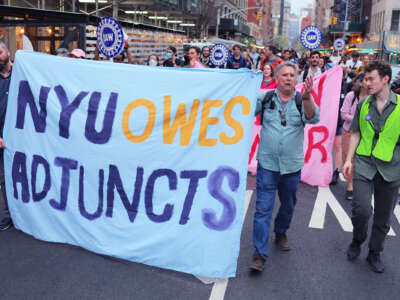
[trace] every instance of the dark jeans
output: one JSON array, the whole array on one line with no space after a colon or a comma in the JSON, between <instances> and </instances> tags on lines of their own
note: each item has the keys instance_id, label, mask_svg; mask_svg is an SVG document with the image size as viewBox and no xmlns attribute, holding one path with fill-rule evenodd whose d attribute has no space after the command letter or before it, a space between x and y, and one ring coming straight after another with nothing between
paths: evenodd
<instances>
[{"instance_id":1,"label":"dark jeans","mask_svg":"<svg viewBox=\"0 0 400 300\"><path fill-rule=\"evenodd\" d=\"M257 190L256 211L254 217L253 238L253 242L255 249L254 255L260 254L267 258L269 247L269 238L270 224L275 201L276 192L277 190L281 204L279 211L275 219L274 232L285 233L289 229L293 214L296 201L296 194L299 184L301 175L300 171L294 173L282 175L278 172L275 172L264 169L258 163L257 176Z\"/></svg>"},{"instance_id":2,"label":"dark jeans","mask_svg":"<svg viewBox=\"0 0 400 300\"><path fill-rule=\"evenodd\" d=\"M5 217L9 217L10 216L8 206L6 193L5 184L4 165L4 160L3 156L4 154L4 150L0 150L0 201L4 201L5 205Z\"/></svg>"},{"instance_id":3,"label":"dark jeans","mask_svg":"<svg viewBox=\"0 0 400 300\"><path fill-rule=\"evenodd\" d=\"M397 200L397 190L400 182L386 182L378 172L372 181L365 178L358 178L354 179L353 186L352 214L353 232L353 238L357 243L362 243L367 239L368 221L373 213L373 222L372 231L369 243L369 249L375 252L379 252L383 251L385 238L390 229L390 223ZM374 211L371 205L372 193L374 193Z\"/></svg>"}]
</instances>

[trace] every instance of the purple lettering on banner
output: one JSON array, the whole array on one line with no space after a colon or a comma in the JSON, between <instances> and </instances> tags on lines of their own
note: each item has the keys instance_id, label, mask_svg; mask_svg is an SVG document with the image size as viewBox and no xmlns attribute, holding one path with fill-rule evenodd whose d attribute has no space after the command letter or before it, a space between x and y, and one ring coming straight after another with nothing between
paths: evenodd
<instances>
[{"instance_id":1,"label":"purple lettering on banner","mask_svg":"<svg viewBox=\"0 0 400 300\"><path fill-rule=\"evenodd\" d=\"M50 167L49 164L46 159L41 156L37 155L33 155L33 158L31 172L31 181L32 197L34 202L37 202L43 200L47 195L50 189L51 185ZM42 165L45 173L44 182L43 187L41 192L37 192L36 189L37 173L39 165Z\"/></svg>"},{"instance_id":2,"label":"purple lettering on banner","mask_svg":"<svg viewBox=\"0 0 400 300\"><path fill-rule=\"evenodd\" d=\"M67 203L68 198L68 194L70 183L70 170L74 170L77 169L78 163L76 160L73 160L68 158L56 157L55 160L55 165L58 166L62 167L61 187L60 190L61 190L60 195L60 202L58 202L54 199L50 199L49 202L51 206L55 209L63 211L65 211Z\"/></svg>"},{"instance_id":3,"label":"purple lettering on banner","mask_svg":"<svg viewBox=\"0 0 400 300\"><path fill-rule=\"evenodd\" d=\"M136 216L138 211L138 207L140 199L140 195L143 182L143 175L144 171L142 167L137 167L137 172L134 192L132 201L132 205L129 201L124 189L120 175L117 166L111 165L109 167L109 176L107 184L107 204L106 217L113 217L114 195L114 188L116 188L126 210L130 221L134 222Z\"/></svg>"},{"instance_id":4,"label":"purple lettering on banner","mask_svg":"<svg viewBox=\"0 0 400 300\"><path fill-rule=\"evenodd\" d=\"M69 131L71 116L75 110L77 110L80 105L82 101L90 92L80 92L70 104L68 98L64 89L61 85L57 85L54 89L58 97L59 101L61 105L61 110L59 122L59 136L69 139Z\"/></svg>"},{"instance_id":5,"label":"purple lettering on banner","mask_svg":"<svg viewBox=\"0 0 400 300\"><path fill-rule=\"evenodd\" d=\"M159 169L152 172L148 180L145 191L145 203L146 213L150 220L157 223L165 222L171 219L174 205L170 204L166 204L163 211L162 215L156 215L153 210L153 197L155 181L160 177L165 176L168 178L169 184L169 190L177 190L177 177L176 173L172 170L168 169Z\"/></svg>"},{"instance_id":6,"label":"purple lettering on banner","mask_svg":"<svg viewBox=\"0 0 400 300\"><path fill-rule=\"evenodd\" d=\"M35 99L32 92L30 87L28 81L22 80L19 85L17 113L16 128L20 129L24 129L25 116L27 105L29 105L33 122L36 132L44 133L46 129L47 105L47 100L50 89L49 87L40 87L39 101L40 113L35 103Z\"/></svg>"},{"instance_id":7,"label":"purple lettering on banner","mask_svg":"<svg viewBox=\"0 0 400 300\"><path fill-rule=\"evenodd\" d=\"M111 93L105 112L103 123L103 129L98 133L95 127L98 112L99 104L101 97L101 92L93 92L90 98L88 110L88 115L85 128L85 137L91 142L97 144L104 144L108 142L111 136L112 130L115 114L118 96L118 93Z\"/></svg>"},{"instance_id":8,"label":"purple lettering on banner","mask_svg":"<svg viewBox=\"0 0 400 300\"><path fill-rule=\"evenodd\" d=\"M103 193L104 185L104 170L100 169L99 172L99 189L98 194L99 192L97 210L92 214L88 213L86 210L84 203L84 170L83 166L80 166L79 173L79 193L78 197L79 209L81 215L85 218L91 221L100 217L102 213L103 209L103 205L104 191ZM89 198L92 199L92 197Z\"/></svg>"},{"instance_id":9,"label":"purple lettering on banner","mask_svg":"<svg viewBox=\"0 0 400 300\"><path fill-rule=\"evenodd\" d=\"M217 219L215 211L211 209L202 209L202 217L204 225L209 228L214 230L221 231L228 229L232 224L236 216L236 206L233 198L224 192L222 190L222 186L225 176L228 180L229 188L234 192L236 192L239 186L240 182L240 178L238 172L232 168L227 166L221 166L210 175L208 179L208 189L210 194L216 199L223 204L223 211L221 216L219 220Z\"/></svg>"},{"instance_id":10,"label":"purple lettering on banner","mask_svg":"<svg viewBox=\"0 0 400 300\"><path fill-rule=\"evenodd\" d=\"M189 219L189 216L193 202L195 194L196 194L198 185L200 179L206 177L208 172L207 170L192 170L190 171L182 171L180 175L181 178L190 179L187 195L186 195L184 204L182 212L180 219L179 224L183 225L187 223Z\"/></svg>"},{"instance_id":11,"label":"purple lettering on banner","mask_svg":"<svg viewBox=\"0 0 400 300\"><path fill-rule=\"evenodd\" d=\"M14 198L18 200L18 194L17 183L21 183L21 194L22 200L24 203L28 203L30 198L29 192L29 188L27 175L26 158L26 154L21 152L16 151L14 155L13 163L12 168L12 175L14 194Z\"/></svg>"}]
</instances>

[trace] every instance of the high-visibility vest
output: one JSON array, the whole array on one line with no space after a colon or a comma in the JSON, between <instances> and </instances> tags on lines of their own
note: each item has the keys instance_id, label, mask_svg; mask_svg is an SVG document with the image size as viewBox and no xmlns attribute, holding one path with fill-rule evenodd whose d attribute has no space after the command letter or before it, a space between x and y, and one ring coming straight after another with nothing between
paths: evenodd
<instances>
[{"instance_id":1,"label":"high-visibility vest","mask_svg":"<svg viewBox=\"0 0 400 300\"><path fill-rule=\"evenodd\" d=\"M361 139L356 151L357 155L368 156L374 155L374 157L386 162L390 162L392 160L394 151L397 143L398 143L400 135L400 95L397 95L397 104L395 108L386 120L384 125L380 132L377 133L370 119L369 111L370 105L370 96L367 97L363 103L360 112L360 117L359 121L361 134ZM373 146L374 135L378 135L378 139L374 149Z\"/></svg>"}]
</instances>

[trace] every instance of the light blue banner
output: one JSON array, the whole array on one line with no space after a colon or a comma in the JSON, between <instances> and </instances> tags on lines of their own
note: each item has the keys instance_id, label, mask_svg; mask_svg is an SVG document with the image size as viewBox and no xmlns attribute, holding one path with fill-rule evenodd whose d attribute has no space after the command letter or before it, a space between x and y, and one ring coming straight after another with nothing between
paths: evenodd
<instances>
[{"instance_id":1,"label":"light blue banner","mask_svg":"<svg viewBox=\"0 0 400 300\"><path fill-rule=\"evenodd\" d=\"M17 228L41 240L76 245L94 252L146 264L209 277L235 277L239 248L250 144L256 99L263 75L246 70L222 70L148 67L59 57L18 50L14 63L4 132L6 189L12 218Z\"/></svg>"}]
</instances>

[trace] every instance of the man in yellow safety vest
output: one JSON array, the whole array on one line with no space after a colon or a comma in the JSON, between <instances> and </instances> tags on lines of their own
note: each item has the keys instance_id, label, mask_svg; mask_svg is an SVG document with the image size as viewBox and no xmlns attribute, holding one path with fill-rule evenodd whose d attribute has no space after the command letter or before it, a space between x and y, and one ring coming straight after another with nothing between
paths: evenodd
<instances>
[{"instance_id":1,"label":"man in yellow safety vest","mask_svg":"<svg viewBox=\"0 0 400 300\"><path fill-rule=\"evenodd\" d=\"M392 92L389 87L392 73L389 65L385 62L378 61L370 64L365 68L365 79L367 83L369 96L359 103L350 128L352 132L348 154L343 170L345 177L349 177L353 166L352 160L354 156L353 198L352 209L353 239L347 251L348 260L354 260L361 254L361 244L367 239L368 221L373 213L373 224L369 244L369 253L367 259L368 264L374 272L384 273L384 266L380 257L386 236L390 228L390 223L397 200L397 190L400 184L400 96ZM372 193L374 193L374 211L371 205Z\"/></svg>"}]
</instances>

